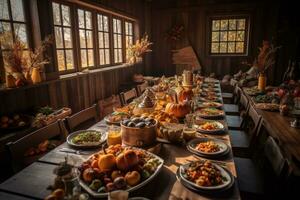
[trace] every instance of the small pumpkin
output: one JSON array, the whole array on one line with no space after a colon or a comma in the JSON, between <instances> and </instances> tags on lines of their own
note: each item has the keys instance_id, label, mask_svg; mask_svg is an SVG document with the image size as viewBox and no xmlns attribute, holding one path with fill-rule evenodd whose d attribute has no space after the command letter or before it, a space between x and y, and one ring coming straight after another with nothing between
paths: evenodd
<instances>
[{"instance_id":1,"label":"small pumpkin","mask_svg":"<svg viewBox=\"0 0 300 200\"><path fill-rule=\"evenodd\" d=\"M169 103L166 105L165 112L178 118L182 118L185 117L186 114L190 113L191 109L191 108L190 104L186 101L178 103Z\"/></svg>"},{"instance_id":2,"label":"small pumpkin","mask_svg":"<svg viewBox=\"0 0 300 200\"><path fill-rule=\"evenodd\" d=\"M185 89L181 90L178 94L177 92L178 100L180 102L182 102L186 100L192 100L194 94L192 90L190 89Z\"/></svg>"}]
</instances>

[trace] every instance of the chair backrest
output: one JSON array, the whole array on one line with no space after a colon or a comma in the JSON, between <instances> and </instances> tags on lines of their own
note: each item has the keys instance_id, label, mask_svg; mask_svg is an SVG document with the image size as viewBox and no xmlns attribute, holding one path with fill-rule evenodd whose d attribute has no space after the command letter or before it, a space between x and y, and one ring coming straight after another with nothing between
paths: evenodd
<instances>
[{"instance_id":1,"label":"chair backrest","mask_svg":"<svg viewBox=\"0 0 300 200\"><path fill-rule=\"evenodd\" d=\"M233 96L234 100L233 99L234 104L238 104L238 103L240 100L242 91L240 87L237 85L236 84L233 92Z\"/></svg>"},{"instance_id":2,"label":"chair backrest","mask_svg":"<svg viewBox=\"0 0 300 200\"><path fill-rule=\"evenodd\" d=\"M249 105L248 115L250 119L251 119L254 124L254 129L253 127L250 131L250 133L254 133L257 132L257 128L259 127L260 122L262 118L257 112L253 106Z\"/></svg>"},{"instance_id":3,"label":"chair backrest","mask_svg":"<svg viewBox=\"0 0 300 200\"><path fill-rule=\"evenodd\" d=\"M98 101L100 117L100 119L102 119L107 115L113 112L114 111L114 107L120 107L121 105L120 97L117 95L112 95L111 97L101 100Z\"/></svg>"},{"instance_id":4,"label":"chair backrest","mask_svg":"<svg viewBox=\"0 0 300 200\"><path fill-rule=\"evenodd\" d=\"M126 104L130 103L130 101L137 97L137 93L135 88L134 88L130 90L129 91L120 93L120 98L123 106L124 105L128 105Z\"/></svg>"},{"instance_id":5,"label":"chair backrest","mask_svg":"<svg viewBox=\"0 0 300 200\"><path fill-rule=\"evenodd\" d=\"M70 132L71 132L82 129L87 129L98 121L97 110L97 106L95 103L94 105L79 112L69 117L66 117L66 120L67 126Z\"/></svg>"},{"instance_id":6,"label":"chair backrest","mask_svg":"<svg viewBox=\"0 0 300 200\"><path fill-rule=\"evenodd\" d=\"M242 92L241 91L240 100L240 104L239 102L240 110L245 110L247 107L249 103L249 101L245 94Z\"/></svg>"},{"instance_id":7,"label":"chair backrest","mask_svg":"<svg viewBox=\"0 0 300 200\"><path fill-rule=\"evenodd\" d=\"M283 177L288 175L288 165L287 161L284 157L279 146L274 138L270 136L268 136L264 148L264 153L274 172L277 177Z\"/></svg>"},{"instance_id":8,"label":"chair backrest","mask_svg":"<svg viewBox=\"0 0 300 200\"><path fill-rule=\"evenodd\" d=\"M61 141L65 141L67 133L63 123L61 120L59 120L55 122L42 128L35 131L25 136L14 142L9 142L6 146L10 155L12 163L12 167L15 173L16 172L20 170L24 167L25 167L25 153L26 151L33 147L37 147L38 145L46 140L54 138L59 137ZM32 159L32 163L36 160Z\"/></svg>"},{"instance_id":9,"label":"chair backrest","mask_svg":"<svg viewBox=\"0 0 300 200\"><path fill-rule=\"evenodd\" d=\"M148 84L149 83L145 82L142 84L137 85L137 90L138 96L142 95L144 91L145 91L148 86Z\"/></svg>"}]
</instances>

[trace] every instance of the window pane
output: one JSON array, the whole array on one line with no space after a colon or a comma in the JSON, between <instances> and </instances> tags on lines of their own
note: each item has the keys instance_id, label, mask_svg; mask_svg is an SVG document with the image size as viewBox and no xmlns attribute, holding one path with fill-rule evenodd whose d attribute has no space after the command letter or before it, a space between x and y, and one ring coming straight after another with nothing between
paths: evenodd
<instances>
[{"instance_id":1,"label":"window pane","mask_svg":"<svg viewBox=\"0 0 300 200\"><path fill-rule=\"evenodd\" d=\"M106 64L105 63L105 59L104 50L102 49L100 50L99 51L99 55L100 59L99 57L100 61L100 65Z\"/></svg>"},{"instance_id":2,"label":"window pane","mask_svg":"<svg viewBox=\"0 0 300 200\"><path fill-rule=\"evenodd\" d=\"M219 32L212 32L212 41L219 41Z\"/></svg>"},{"instance_id":3,"label":"window pane","mask_svg":"<svg viewBox=\"0 0 300 200\"><path fill-rule=\"evenodd\" d=\"M219 30L220 28L220 20L213 20L212 23L212 30Z\"/></svg>"},{"instance_id":4,"label":"window pane","mask_svg":"<svg viewBox=\"0 0 300 200\"><path fill-rule=\"evenodd\" d=\"M84 20L84 11L80 9L78 9L78 16L79 28L83 28L85 27L84 23L85 25Z\"/></svg>"},{"instance_id":5,"label":"window pane","mask_svg":"<svg viewBox=\"0 0 300 200\"><path fill-rule=\"evenodd\" d=\"M23 1L21 0L10 0L12 13L13 20L18 21L24 22L25 20L24 16Z\"/></svg>"},{"instance_id":6,"label":"window pane","mask_svg":"<svg viewBox=\"0 0 300 200\"><path fill-rule=\"evenodd\" d=\"M53 21L55 25L61 25L60 10L59 4L53 2L52 4L53 14Z\"/></svg>"},{"instance_id":7,"label":"window pane","mask_svg":"<svg viewBox=\"0 0 300 200\"><path fill-rule=\"evenodd\" d=\"M85 32L84 30L79 30L79 34L80 44L80 48L86 48L86 45Z\"/></svg>"},{"instance_id":8,"label":"window pane","mask_svg":"<svg viewBox=\"0 0 300 200\"><path fill-rule=\"evenodd\" d=\"M24 43L26 47L28 47L27 36L25 24L14 24L14 28L15 34L20 40L20 41Z\"/></svg>"},{"instance_id":9,"label":"window pane","mask_svg":"<svg viewBox=\"0 0 300 200\"><path fill-rule=\"evenodd\" d=\"M93 44L92 31L86 31L87 43L87 48L93 48Z\"/></svg>"},{"instance_id":10,"label":"window pane","mask_svg":"<svg viewBox=\"0 0 300 200\"><path fill-rule=\"evenodd\" d=\"M110 56L109 49L106 49L105 52L105 58L106 64L110 64L110 57L109 54Z\"/></svg>"},{"instance_id":11,"label":"window pane","mask_svg":"<svg viewBox=\"0 0 300 200\"><path fill-rule=\"evenodd\" d=\"M72 42L71 29L69 28L64 28L64 36L65 48L72 48Z\"/></svg>"},{"instance_id":12,"label":"window pane","mask_svg":"<svg viewBox=\"0 0 300 200\"><path fill-rule=\"evenodd\" d=\"M236 37L236 31L229 31L228 34L228 41L235 41Z\"/></svg>"},{"instance_id":13,"label":"window pane","mask_svg":"<svg viewBox=\"0 0 300 200\"><path fill-rule=\"evenodd\" d=\"M114 35L114 48L115 48L119 47L117 45L117 35Z\"/></svg>"},{"instance_id":14,"label":"window pane","mask_svg":"<svg viewBox=\"0 0 300 200\"><path fill-rule=\"evenodd\" d=\"M64 59L64 54L63 50L57 50L57 57L58 67L59 71L61 71L65 70Z\"/></svg>"},{"instance_id":15,"label":"window pane","mask_svg":"<svg viewBox=\"0 0 300 200\"><path fill-rule=\"evenodd\" d=\"M242 42L237 42L236 45L236 53L243 53L244 51L244 43Z\"/></svg>"},{"instance_id":16,"label":"window pane","mask_svg":"<svg viewBox=\"0 0 300 200\"><path fill-rule=\"evenodd\" d=\"M244 31L237 31L237 36L236 40L239 41L244 41Z\"/></svg>"},{"instance_id":17,"label":"window pane","mask_svg":"<svg viewBox=\"0 0 300 200\"><path fill-rule=\"evenodd\" d=\"M117 24L116 23L116 19L113 19L113 32L116 33L117 31L117 27L116 29Z\"/></svg>"},{"instance_id":18,"label":"window pane","mask_svg":"<svg viewBox=\"0 0 300 200\"><path fill-rule=\"evenodd\" d=\"M118 61L118 50L116 49L114 49L114 62L117 63Z\"/></svg>"},{"instance_id":19,"label":"window pane","mask_svg":"<svg viewBox=\"0 0 300 200\"><path fill-rule=\"evenodd\" d=\"M67 69L74 69L74 65L73 62L74 64L73 55L73 51L71 50L67 50L65 51L66 53L66 61Z\"/></svg>"},{"instance_id":20,"label":"window pane","mask_svg":"<svg viewBox=\"0 0 300 200\"><path fill-rule=\"evenodd\" d=\"M226 53L227 51L227 43L225 42L221 42L220 45L220 53Z\"/></svg>"},{"instance_id":21,"label":"window pane","mask_svg":"<svg viewBox=\"0 0 300 200\"><path fill-rule=\"evenodd\" d=\"M55 27L55 34L56 48L63 48L63 42L62 33L62 29L59 27Z\"/></svg>"},{"instance_id":22,"label":"window pane","mask_svg":"<svg viewBox=\"0 0 300 200\"><path fill-rule=\"evenodd\" d=\"M105 48L109 48L109 34L108 33L104 33L104 40Z\"/></svg>"},{"instance_id":23,"label":"window pane","mask_svg":"<svg viewBox=\"0 0 300 200\"><path fill-rule=\"evenodd\" d=\"M99 15L98 13L98 30L101 30L102 32L103 28L103 20L101 19L103 19L102 15Z\"/></svg>"},{"instance_id":24,"label":"window pane","mask_svg":"<svg viewBox=\"0 0 300 200\"><path fill-rule=\"evenodd\" d=\"M228 45L228 53L234 53L235 51L235 43L233 42L229 42Z\"/></svg>"},{"instance_id":25,"label":"window pane","mask_svg":"<svg viewBox=\"0 0 300 200\"><path fill-rule=\"evenodd\" d=\"M129 32L128 28L129 30L128 24L130 23L126 22L125 23L125 33L127 36Z\"/></svg>"},{"instance_id":26,"label":"window pane","mask_svg":"<svg viewBox=\"0 0 300 200\"><path fill-rule=\"evenodd\" d=\"M103 34L104 33L100 32L98 34L99 44L99 48L104 48Z\"/></svg>"},{"instance_id":27,"label":"window pane","mask_svg":"<svg viewBox=\"0 0 300 200\"><path fill-rule=\"evenodd\" d=\"M88 58L89 66L94 66L94 57L93 50L88 50Z\"/></svg>"},{"instance_id":28,"label":"window pane","mask_svg":"<svg viewBox=\"0 0 300 200\"><path fill-rule=\"evenodd\" d=\"M83 68L87 67L87 57L86 52L87 54L86 50L81 50L81 65Z\"/></svg>"},{"instance_id":29,"label":"window pane","mask_svg":"<svg viewBox=\"0 0 300 200\"><path fill-rule=\"evenodd\" d=\"M129 23L129 31L128 29L129 35L133 35L133 32L132 23Z\"/></svg>"},{"instance_id":30,"label":"window pane","mask_svg":"<svg viewBox=\"0 0 300 200\"><path fill-rule=\"evenodd\" d=\"M227 30L228 28L228 20L221 20L221 28L220 26L221 30Z\"/></svg>"},{"instance_id":31,"label":"window pane","mask_svg":"<svg viewBox=\"0 0 300 200\"><path fill-rule=\"evenodd\" d=\"M227 31L223 31L221 32L220 33L220 41L227 41Z\"/></svg>"},{"instance_id":32,"label":"window pane","mask_svg":"<svg viewBox=\"0 0 300 200\"><path fill-rule=\"evenodd\" d=\"M245 19L239 19L237 22L237 28L240 30L244 30L245 28Z\"/></svg>"},{"instance_id":33,"label":"window pane","mask_svg":"<svg viewBox=\"0 0 300 200\"><path fill-rule=\"evenodd\" d=\"M121 48L122 46L122 40L120 39L122 39L120 34L119 36L118 34L118 48Z\"/></svg>"},{"instance_id":34,"label":"window pane","mask_svg":"<svg viewBox=\"0 0 300 200\"><path fill-rule=\"evenodd\" d=\"M7 0L0 0L0 19L7 19L8 21L9 17L8 8Z\"/></svg>"},{"instance_id":35,"label":"window pane","mask_svg":"<svg viewBox=\"0 0 300 200\"><path fill-rule=\"evenodd\" d=\"M11 44L12 44L13 40L11 29L10 24L6 22L0 22L0 33L5 33L5 40L8 40L7 43L8 46L5 46L1 45L2 50L3 49L7 49L10 48Z\"/></svg>"},{"instance_id":36,"label":"window pane","mask_svg":"<svg viewBox=\"0 0 300 200\"><path fill-rule=\"evenodd\" d=\"M211 52L214 53L218 53L219 51L219 43L212 43L211 46Z\"/></svg>"},{"instance_id":37,"label":"window pane","mask_svg":"<svg viewBox=\"0 0 300 200\"><path fill-rule=\"evenodd\" d=\"M87 11L85 11L86 23L86 28L88 29L92 29L92 19L91 12Z\"/></svg>"},{"instance_id":38,"label":"window pane","mask_svg":"<svg viewBox=\"0 0 300 200\"><path fill-rule=\"evenodd\" d=\"M62 15L63 25L66 26L70 26L70 10L68 6L66 6L62 5Z\"/></svg>"},{"instance_id":39,"label":"window pane","mask_svg":"<svg viewBox=\"0 0 300 200\"><path fill-rule=\"evenodd\" d=\"M230 21L229 19L229 30L236 30L236 20L235 19L231 19Z\"/></svg>"},{"instance_id":40,"label":"window pane","mask_svg":"<svg viewBox=\"0 0 300 200\"><path fill-rule=\"evenodd\" d=\"M117 20L117 32L119 33L123 32L121 30L121 21L119 20Z\"/></svg>"},{"instance_id":41,"label":"window pane","mask_svg":"<svg viewBox=\"0 0 300 200\"><path fill-rule=\"evenodd\" d=\"M104 27L104 31L108 32L108 17L107 16L103 16Z\"/></svg>"}]
</instances>

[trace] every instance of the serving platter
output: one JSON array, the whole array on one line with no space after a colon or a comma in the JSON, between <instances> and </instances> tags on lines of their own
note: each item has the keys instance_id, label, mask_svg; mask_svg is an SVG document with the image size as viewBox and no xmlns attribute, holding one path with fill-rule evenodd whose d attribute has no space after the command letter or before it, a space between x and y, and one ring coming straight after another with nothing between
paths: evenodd
<instances>
[{"instance_id":1,"label":"serving platter","mask_svg":"<svg viewBox=\"0 0 300 200\"><path fill-rule=\"evenodd\" d=\"M68 145L72 146L72 147L84 149L91 148L97 148L101 147L101 145L105 142L106 142L107 137L107 133L105 131L87 130L80 130L75 132L74 132L70 134L67 138L67 141ZM83 133L88 133L99 134L100 140L96 142L89 142L86 144L78 144L74 143L74 138L80 134L85 134Z\"/></svg>"},{"instance_id":2,"label":"serving platter","mask_svg":"<svg viewBox=\"0 0 300 200\"><path fill-rule=\"evenodd\" d=\"M158 156L148 151L146 151L142 149L134 147L127 147L130 149L141 151L145 153L147 155L151 157L151 159L157 159L160 164L156 167L155 171L146 179L138 184L132 187L127 186L127 189L124 189L125 191L130 192L134 191L140 188L141 188L150 182L158 175L161 170L163 166L164 160ZM89 194L95 198L104 198L108 197L109 193L107 192L102 193L94 191L81 179L79 179L79 183ZM87 160L91 159L93 156L92 154Z\"/></svg>"},{"instance_id":3,"label":"serving platter","mask_svg":"<svg viewBox=\"0 0 300 200\"><path fill-rule=\"evenodd\" d=\"M129 117L127 113L119 112L116 112L112 113L104 117L104 121L108 124L115 125L120 125L121 121L124 119ZM118 117L121 119L117 120L112 120L115 116L116 118Z\"/></svg>"},{"instance_id":4,"label":"serving platter","mask_svg":"<svg viewBox=\"0 0 300 200\"><path fill-rule=\"evenodd\" d=\"M226 155L230 150L229 146L224 142L224 141L212 138L196 138L188 142L187 147L187 148L190 152L195 154L199 156L209 157L214 158L212 157L217 157ZM196 148L199 143L211 142L209 141L216 143L214 144L218 145L219 151L215 152L207 152L201 151Z\"/></svg>"},{"instance_id":5,"label":"serving platter","mask_svg":"<svg viewBox=\"0 0 300 200\"><path fill-rule=\"evenodd\" d=\"M216 108L220 108L224 105L222 103L211 101L205 101L203 102L199 102L196 106L199 108L207 108L211 107Z\"/></svg>"},{"instance_id":6,"label":"serving platter","mask_svg":"<svg viewBox=\"0 0 300 200\"><path fill-rule=\"evenodd\" d=\"M218 134L225 131L225 126L220 122L212 120L204 120L198 119L196 116L196 124L194 124L194 129L195 127L197 131L201 133L210 134ZM203 127L208 125L209 126L213 125L217 127L218 128L210 129L205 129L205 127Z\"/></svg>"},{"instance_id":7,"label":"serving platter","mask_svg":"<svg viewBox=\"0 0 300 200\"><path fill-rule=\"evenodd\" d=\"M216 108L201 108L197 109L195 113L196 117L205 118L217 118L224 117L225 114L224 111Z\"/></svg>"},{"instance_id":8,"label":"serving platter","mask_svg":"<svg viewBox=\"0 0 300 200\"><path fill-rule=\"evenodd\" d=\"M195 161L185 164L179 166L177 173L177 177L183 185L194 190L198 192L206 192L211 193L223 191L229 189L233 186L234 182L234 178L231 172L228 170L222 167L217 164L213 163L211 164L218 170L219 170L223 180L223 183L219 185L213 186L202 186L198 185L190 180L189 181L186 172L186 170L192 165L197 162L202 162L200 161Z\"/></svg>"}]
</instances>

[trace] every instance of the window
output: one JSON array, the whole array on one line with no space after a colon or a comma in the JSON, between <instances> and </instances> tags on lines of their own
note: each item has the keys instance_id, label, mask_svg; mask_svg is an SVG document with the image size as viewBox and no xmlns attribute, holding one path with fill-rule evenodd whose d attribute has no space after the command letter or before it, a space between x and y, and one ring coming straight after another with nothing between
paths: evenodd
<instances>
[{"instance_id":1,"label":"window","mask_svg":"<svg viewBox=\"0 0 300 200\"><path fill-rule=\"evenodd\" d=\"M94 65L94 54L93 41L93 37L92 30L93 32L92 14L90 11L86 11L81 9L78 9L78 20L80 48L80 60L81 68L93 67Z\"/></svg>"},{"instance_id":2,"label":"window","mask_svg":"<svg viewBox=\"0 0 300 200\"><path fill-rule=\"evenodd\" d=\"M54 32L56 49L56 53L58 70L60 71L73 70L74 68L73 48L72 35L72 30L70 12L70 7L62 4L54 3L53 1L52 6L53 14Z\"/></svg>"},{"instance_id":3,"label":"window","mask_svg":"<svg viewBox=\"0 0 300 200\"><path fill-rule=\"evenodd\" d=\"M125 40L126 50L127 50L129 46L133 44L133 24L134 23L130 22L125 21ZM128 56L126 53L126 58L127 60Z\"/></svg>"},{"instance_id":4,"label":"window","mask_svg":"<svg viewBox=\"0 0 300 200\"><path fill-rule=\"evenodd\" d=\"M24 9L23 0L0 0L0 33L4 34L6 35L5 39L7 39L9 44L10 43L14 42L17 37L24 45L27 50L29 46L28 42L27 27ZM5 52L9 50L10 49L8 49L2 45L1 47L3 54L3 56L5 56Z\"/></svg>"},{"instance_id":5,"label":"window","mask_svg":"<svg viewBox=\"0 0 300 200\"><path fill-rule=\"evenodd\" d=\"M243 55L247 54L248 44L248 18L237 17L233 18L212 19L211 22L210 48L210 52L213 56L214 54L219 55L226 54L226 55L230 54L239 55L237 54Z\"/></svg>"},{"instance_id":6,"label":"window","mask_svg":"<svg viewBox=\"0 0 300 200\"><path fill-rule=\"evenodd\" d=\"M122 31L121 20L113 18L113 39L114 47L113 45L114 59L114 63L119 63L123 62L122 49Z\"/></svg>"},{"instance_id":7,"label":"window","mask_svg":"<svg viewBox=\"0 0 300 200\"><path fill-rule=\"evenodd\" d=\"M100 65L105 65L110 64L110 60L109 37L109 26L108 17L104 15L100 14L97 14L98 24L98 32L99 50L99 59Z\"/></svg>"}]
</instances>

